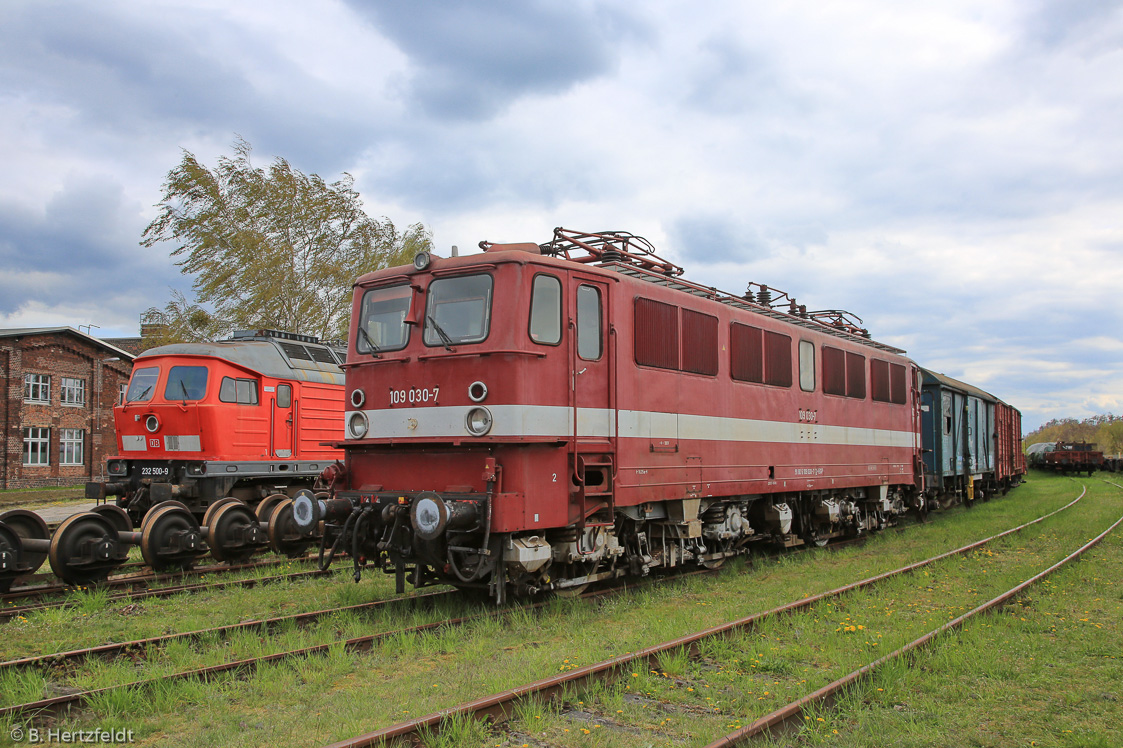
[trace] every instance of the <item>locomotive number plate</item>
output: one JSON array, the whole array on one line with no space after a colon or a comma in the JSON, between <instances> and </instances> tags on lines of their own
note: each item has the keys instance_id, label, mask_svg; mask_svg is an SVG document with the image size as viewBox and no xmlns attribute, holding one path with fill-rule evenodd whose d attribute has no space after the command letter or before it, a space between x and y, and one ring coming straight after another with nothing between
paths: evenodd
<instances>
[{"instance_id":1,"label":"locomotive number plate","mask_svg":"<svg viewBox=\"0 0 1123 748\"><path fill-rule=\"evenodd\" d=\"M170 477L170 466L145 466L140 468L140 473L142 477Z\"/></svg>"},{"instance_id":2,"label":"locomotive number plate","mask_svg":"<svg viewBox=\"0 0 1123 748\"><path fill-rule=\"evenodd\" d=\"M439 386L431 388L412 387L405 389L397 389L391 388L389 395L389 403L391 406L402 405L436 405L438 400Z\"/></svg>"}]
</instances>

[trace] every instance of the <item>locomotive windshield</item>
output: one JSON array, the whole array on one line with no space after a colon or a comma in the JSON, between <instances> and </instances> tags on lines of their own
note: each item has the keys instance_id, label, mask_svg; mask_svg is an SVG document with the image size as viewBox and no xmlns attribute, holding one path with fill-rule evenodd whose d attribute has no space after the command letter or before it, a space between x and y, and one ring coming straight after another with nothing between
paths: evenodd
<instances>
[{"instance_id":1,"label":"locomotive windshield","mask_svg":"<svg viewBox=\"0 0 1123 748\"><path fill-rule=\"evenodd\" d=\"M164 399L170 401L185 401L202 399L205 394L208 376L208 369L204 366L175 366L170 369L164 393Z\"/></svg>"},{"instance_id":2,"label":"locomotive windshield","mask_svg":"<svg viewBox=\"0 0 1123 748\"><path fill-rule=\"evenodd\" d=\"M434 280L429 287L424 342L428 346L449 346L454 344L483 342L489 332L493 280L490 275L480 274Z\"/></svg>"},{"instance_id":3,"label":"locomotive windshield","mask_svg":"<svg viewBox=\"0 0 1123 748\"><path fill-rule=\"evenodd\" d=\"M407 284L385 288L373 289L365 294L362 301L360 322L355 343L356 349L361 353L374 353L399 350L405 347L409 340L409 329L404 320L409 311L412 290Z\"/></svg>"},{"instance_id":4,"label":"locomotive windshield","mask_svg":"<svg viewBox=\"0 0 1123 748\"><path fill-rule=\"evenodd\" d=\"M159 367L147 367L134 370L126 395L126 402L149 401L153 396L159 375Z\"/></svg>"}]
</instances>

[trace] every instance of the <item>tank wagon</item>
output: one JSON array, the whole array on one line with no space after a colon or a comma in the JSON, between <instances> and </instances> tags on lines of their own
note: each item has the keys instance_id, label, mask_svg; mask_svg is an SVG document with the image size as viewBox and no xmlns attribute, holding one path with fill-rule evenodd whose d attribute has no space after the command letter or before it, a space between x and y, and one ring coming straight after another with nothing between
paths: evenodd
<instances>
[{"instance_id":1,"label":"tank wagon","mask_svg":"<svg viewBox=\"0 0 1123 748\"><path fill-rule=\"evenodd\" d=\"M330 498L301 492L293 504L294 522L306 531L324 526L324 542L374 560L396 577L398 590L438 582L483 589L500 602L509 592L574 591L594 581L691 563L713 567L755 543L783 546L816 544L885 527L910 510L925 511L931 499L923 461L921 370L898 349L872 340L854 316L837 310L810 312L785 294L754 283L742 297L682 280L681 269L657 257L647 241L625 232L586 234L558 228L548 244L481 244L484 254L441 259L422 253L413 264L365 275L355 285L347 375L345 461L325 471ZM988 460L994 475L996 410L990 397ZM1016 410L1003 411L1011 428Z\"/></svg>"},{"instance_id":2,"label":"tank wagon","mask_svg":"<svg viewBox=\"0 0 1123 748\"><path fill-rule=\"evenodd\" d=\"M149 508L164 501L177 500L201 519L210 503L231 496L251 505L272 494L294 494L299 488L312 486L316 476L342 453L324 444L342 437L344 376L340 364L346 352L321 344L316 338L266 330L236 332L230 340L210 343L176 344L151 349L137 356L124 401L114 409L118 454L106 460L109 482L87 483L86 498L102 500L111 495L137 524Z\"/></svg>"},{"instance_id":3,"label":"tank wagon","mask_svg":"<svg viewBox=\"0 0 1123 748\"><path fill-rule=\"evenodd\" d=\"M931 501L943 508L958 503L986 500L999 491L1005 492L1025 474L1025 466L1020 447L1021 421L1019 412L986 391L921 367L921 420L925 487Z\"/></svg>"},{"instance_id":4,"label":"tank wagon","mask_svg":"<svg viewBox=\"0 0 1123 748\"><path fill-rule=\"evenodd\" d=\"M1104 457L1102 452L1095 449L1095 445L1084 442L1067 442L1060 441L1034 444L1027 448L1026 455L1031 467L1063 473L1073 473L1086 472L1090 475L1096 470L1104 467Z\"/></svg>"}]
</instances>

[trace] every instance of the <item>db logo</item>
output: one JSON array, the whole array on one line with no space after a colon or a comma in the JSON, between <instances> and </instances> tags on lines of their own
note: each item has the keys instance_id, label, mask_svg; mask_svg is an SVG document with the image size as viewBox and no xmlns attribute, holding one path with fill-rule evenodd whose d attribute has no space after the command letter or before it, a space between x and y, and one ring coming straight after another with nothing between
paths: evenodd
<instances>
[{"instance_id":1,"label":"db logo","mask_svg":"<svg viewBox=\"0 0 1123 748\"><path fill-rule=\"evenodd\" d=\"M151 447L158 448L161 446L160 439L158 438L152 438L149 440L149 444Z\"/></svg>"}]
</instances>

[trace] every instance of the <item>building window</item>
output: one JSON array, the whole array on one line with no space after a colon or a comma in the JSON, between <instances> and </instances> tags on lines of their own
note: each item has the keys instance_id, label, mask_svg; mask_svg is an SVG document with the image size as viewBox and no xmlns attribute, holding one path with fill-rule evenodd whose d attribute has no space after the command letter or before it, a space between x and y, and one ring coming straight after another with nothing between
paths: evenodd
<instances>
[{"instance_id":1,"label":"building window","mask_svg":"<svg viewBox=\"0 0 1123 748\"><path fill-rule=\"evenodd\" d=\"M50 429L45 427L30 427L23 429L23 465L49 465L49 439Z\"/></svg>"},{"instance_id":2,"label":"building window","mask_svg":"<svg viewBox=\"0 0 1123 748\"><path fill-rule=\"evenodd\" d=\"M60 430L59 465L84 465L84 430L64 428Z\"/></svg>"},{"instance_id":3,"label":"building window","mask_svg":"<svg viewBox=\"0 0 1123 748\"><path fill-rule=\"evenodd\" d=\"M60 392L60 403L63 405L84 406L86 401L86 383L84 379L62 377Z\"/></svg>"},{"instance_id":4,"label":"building window","mask_svg":"<svg viewBox=\"0 0 1123 748\"><path fill-rule=\"evenodd\" d=\"M39 374L24 374L24 398L25 402L36 403L50 403L50 376Z\"/></svg>"}]
</instances>

